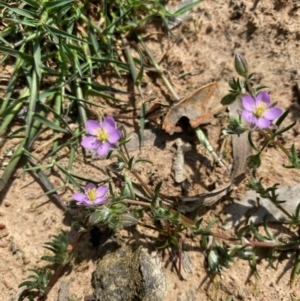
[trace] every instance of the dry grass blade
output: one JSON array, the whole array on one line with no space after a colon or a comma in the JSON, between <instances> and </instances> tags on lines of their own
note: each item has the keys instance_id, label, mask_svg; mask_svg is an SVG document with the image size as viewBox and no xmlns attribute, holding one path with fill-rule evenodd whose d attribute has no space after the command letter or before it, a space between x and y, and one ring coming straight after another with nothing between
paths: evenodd
<instances>
[{"instance_id":1,"label":"dry grass blade","mask_svg":"<svg viewBox=\"0 0 300 301\"><path fill-rule=\"evenodd\" d=\"M233 183L237 184L243 179L245 174L247 170L247 158L251 155L252 151L250 144L248 142L248 130L239 136L235 135L232 135L233 158L233 168L231 176L231 179ZM241 110L241 102L236 101L228 107L229 111L230 118L238 118L239 116L238 110Z\"/></svg>"}]
</instances>

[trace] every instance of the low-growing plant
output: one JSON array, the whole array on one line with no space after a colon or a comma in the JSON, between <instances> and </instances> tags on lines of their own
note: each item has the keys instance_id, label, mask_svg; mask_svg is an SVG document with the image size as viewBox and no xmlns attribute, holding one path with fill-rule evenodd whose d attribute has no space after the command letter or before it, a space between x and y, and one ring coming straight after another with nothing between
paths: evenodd
<instances>
[{"instance_id":1,"label":"low-growing plant","mask_svg":"<svg viewBox=\"0 0 300 301\"><path fill-rule=\"evenodd\" d=\"M97 224L117 231L121 228L137 225L156 230L160 238L159 248L173 247L178 251L178 269L180 278L183 244L187 231L201 238L199 249L205 250L207 261L207 271L212 274L221 273L223 268L228 268L235 258L247 259L257 275L257 249L267 248L270 266L274 268L275 252L291 252L295 259L291 277L292 286L300 270L300 239L296 235L283 242L271 232L265 218L264 229L266 234L262 235L256 225L249 224L238 229L235 237L212 230L217 220L205 224L198 208L191 217L177 208L177 204L160 192L163 182L152 188L144 182L136 169L137 164L152 164L149 160L132 156L126 147L131 137L114 116L102 116L101 120L92 119L86 106L97 106L92 96L100 96L109 101L119 102L112 94L125 92L98 83L92 79L101 67L116 75L130 75L140 93L142 104L140 110L140 126L141 142L146 121L145 108L147 101L142 98L141 88L144 66L143 58L145 54L175 99L176 94L167 78L159 69L158 65L136 29L155 16L160 16L165 22L170 13L157 1L127 1L118 3L104 2L102 9L98 11L102 23L89 20L85 14L90 9L88 1L31 1L17 1L17 5L4 2L0 3L3 19L8 25L0 34L0 50L3 55L2 64L13 55L16 59L12 76L8 81L6 93L1 99L0 116L1 120L0 133L5 134L0 146L8 139L19 139L16 149L2 176L0 191L4 188L21 158L25 158L24 171L36 173L49 194L54 196L64 210L69 212L55 192L59 189L72 187L74 200L80 210L84 212L84 219L76 221L80 232L76 242L70 246L65 231L54 236L52 241L44 244L53 254L41 258L52 263L53 274L50 269L32 270L33 274L19 286L27 286L29 299L44 300L64 269L76 255L76 249L83 236ZM283 152L289 162L286 168L300 168L300 159L294 144L289 150L277 139L296 124L282 126L287 118L289 111L284 111L271 101L270 95L265 86L254 86L248 63L244 57L237 54L234 61L236 71L241 78L234 78L229 81L230 91L220 102L224 105L241 102L239 117L230 119L226 131L231 135L241 135L248 131L248 140L254 152L247 161L252 177L248 185L262 197L269 200L282 212L293 227L299 227L300 202L294 213L289 212L282 206L283 200L278 199L278 184L265 188L263 179L257 177L263 154L270 144ZM72 171L79 142L84 151L84 155L91 154L92 159L100 156L114 160L105 179L101 180L85 177ZM45 158L38 158L32 145L49 128L52 132L52 149L47 155L51 160L44 165ZM56 167L65 177L64 187L54 188L43 171ZM194 131L200 142L217 158L219 163L226 167L213 150L201 129L197 127ZM8 134L7 129L20 112L24 106L23 126ZM142 48L135 48L140 57L134 60L126 36L133 36ZM66 146L69 152L69 161L66 169L59 163L58 154ZM116 40L124 47L124 56L127 62L120 58ZM259 133L263 140L256 144L253 132ZM114 177L122 184L121 189L112 182ZM147 223L141 220L147 213L150 217ZM61 142L61 137L67 137L67 142ZM253 239L247 239L248 232L252 234ZM49 83L50 77L54 82L54 86ZM189 9L191 5L177 12ZM51 114L53 119L47 118Z\"/></svg>"}]
</instances>

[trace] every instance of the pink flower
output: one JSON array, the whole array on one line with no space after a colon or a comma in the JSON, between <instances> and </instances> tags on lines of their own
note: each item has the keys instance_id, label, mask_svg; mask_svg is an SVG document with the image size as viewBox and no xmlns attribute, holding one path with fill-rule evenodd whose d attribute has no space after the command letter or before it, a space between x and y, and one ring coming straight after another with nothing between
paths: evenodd
<instances>
[{"instance_id":1,"label":"pink flower","mask_svg":"<svg viewBox=\"0 0 300 301\"><path fill-rule=\"evenodd\" d=\"M108 190L108 186L100 186L96 188L95 184L89 183L85 186L85 190L84 193L74 193L72 196L75 201L77 201L77 205L90 206L99 205L104 203L107 199L106 194Z\"/></svg>"},{"instance_id":2,"label":"pink flower","mask_svg":"<svg viewBox=\"0 0 300 301\"><path fill-rule=\"evenodd\" d=\"M87 149L95 150L99 156L103 156L107 154L111 148L116 149L118 148L117 141L121 138L122 134L121 130L116 127L116 123L113 117L109 116L104 119L104 120L99 122L92 120L88 120L86 124L86 128L89 135L82 140L81 143L82 146Z\"/></svg>"},{"instance_id":3,"label":"pink flower","mask_svg":"<svg viewBox=\"0 0 300 301\"><path fill-rule=\"evenodd\" d=\"M249 95L244 95L242 98L242 102L244 109L241 114L244 120L250 123L250 129L254 129L256 127L263 129L275 127L273 126L272 121L278 118L282 114L283 110L270 103L270 97L267 91L262 91L254 98Z\"/></svg>"}]
</instances>

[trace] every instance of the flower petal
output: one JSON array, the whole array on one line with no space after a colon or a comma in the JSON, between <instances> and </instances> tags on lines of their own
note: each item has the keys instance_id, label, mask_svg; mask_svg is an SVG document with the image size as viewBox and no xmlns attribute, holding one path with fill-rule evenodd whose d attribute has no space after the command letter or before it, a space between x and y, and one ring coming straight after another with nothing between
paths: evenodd
<instances>
[{"instance_id":1,"label":"flower petal","mask_svg":"<svg viewBox=\"0 0 300 301\"><path fill-rule=\"evenodd\" d=\"M246 121L249 122L253 122L254 117L253 113L245 110L244 109L241 113L242 118Z\"/></svg>"},{"instance_id":2,"label":"flower petal","mask_svg":"<svg viewBox=\"0 0 300 301\"><path fill-rule=\"evenodd\" d=\"M261 91L261 92L257 94L256 98L256 102L260 101L266 103L268 106L270 103L270 96L268 92L266 91Z\"/></svg>"},{"instance_id":3,"label":"flower petal","mask_svg":"<svg viewBox=\"0 0 300 301\"><path fill-rule=\"evenodd\" d=\"M105 196L103 196L98 198L93 202L95 206L96 205L97 205L105 203L107 199Z\"/></svg>"},{"instance_id":4,"label":"flower petal","mask_svg":"<svg viewBox=\"0 0 300 301\"><path fill-rule=\"evenodd\" d=\"M121 130L117 129L113 129L115 130L110 132L112 133L109 133L109 137L108 139L109 143L113 144L115 143L121 138L122 134Z\"/></svg>"},{"instance_id":5,"label":"flower petal","mask_svg":"<svg viewBox=\"0 0 300 301\"><path fill-rule=\"evenodd\" d=\"M96 131L100 128L101 128L100 123L94 120L88 120L86 123L86 128L89 134L94 135L96 135Z\"/></svg>"},{"instance_id":6,"label":"flower petal","mask_svg":"<svg viewBox=\"0 0 300 301\"><path fill-rule=\"evenodd\" d=\"M264 114L264 118L269 119L267 120L272 120L276 119L282 114L283 110L279 108L275 107L267 109L265 113Z\"/></svg>"},{"instance_id":7,"label":"flower petal","mask_svg":"<svg viewBox=\"0 0 300 301\"><path fill-rule=\"evenodd\" d=\"M85 201L80 204L80 205L87 206L93 206L94 204L94 202L92 202L87 199Z\"/></svg>"},{"instance_id":8,"label":"flower petal","mask_svg":"<svg viewBox=\"0 0 300 301\"><path fill-rule=\"evenodd\" d=\"M79 193L76 193L72 194L72 197L75 201L80 202L85 201L83 200L87 198L85 194L83 193L77 192Z\"/></svg>"},{"instance_id":9,"label":"flower petal","mask_svg":"<svg viewBox=\"0 0 300 301\"><path fill-rule=\"evenodd\" d=\"M101 144L99 140L95 139L95 137L93 136L89 136L84 138L83 139L81 142L81 146L87 149L94 149L98 148L100 144Z\"/></svg>"},{"instance_id":10,"label":"flower petal","mask_svg":"<svg viewBox=\"0 0 300 301\"><path fill-rule=\"evenodd\" d=\"M102 144L98 147L97 152L97 153L99 156L103 156L105 155L109 152L110 148L110 146L109 142L106 142Z\"/></svg>"},{"instance_id":11,"label":"flower petal","mask_svg":"<svg viewBox=\"0 0 300 301\"><path fill-rule=\"evenodd\" d=\"M263 129L270 127L271 123L270 120L269 120L265 118L258 118L256 125L260 128Z\"/></svg>"},{"instance_id":12,"label":"flower petal","mask_svg":"<svg viewBox=\"0 0 300 301\"><path fill-rule=\"evenodd\" d=\"M88 183L87 185L86 183L85 190L86 191L88 191L90 189L96 189L96 185L95 185L92 183Z\"/></svg>"},{"instance_id":13,"label":"flower petal","mask_svg":"<svg viewBox=\"0 0 300 301\"><path fill-rule=\"evenodd\" d=\"M252 130L256 129L257 128L256 123L252 122L249 124L249 129Z\"/></svg>"},{"instance_id":14,"label":"flower petal","mask_svg":"<svg viewBox=\"0 0 300 301\"><path fill-rule=\"evenodd\" d=\"M114 143L110 144L110 148L113 150L118 150L119 149L119 145L117 144L112 144Z\"/></svg>"},{"instance_id":15,"label":"flower petal","mask_svg":"<svg viewBox=\"0 0 300 301\"><path fill-rule=\"evenodd\" d=\"M107 192L108 190L108 186L103 185L105 186L101 186L97 188L96 192L97 198L100 197L104 196Z\"/></svg>"},{"instance_id":16,"label":"flower petal","mask_svg":"<svg viewBox=\"0 0 300 301\"><path fill-rule=\"evenodd\" d=\"M252 96L248 95L244 95L242 98L242 102L243 106L246 111L253 112L255 108L256 101L255 100Z\"/></svg>"},{"instance_id":17,"label":"flower petal","mask_svg":"<svg viewBox=\"0 0 300 301\"><path fill-rule=\"evenodd\" d=\"M110 133L113 132L116 128L116 123L113 117L111 116L109 116L105 118L102 123L103 129L104 127L106 131L108 134L112 134Z\"/></svg>"}]
</instances>

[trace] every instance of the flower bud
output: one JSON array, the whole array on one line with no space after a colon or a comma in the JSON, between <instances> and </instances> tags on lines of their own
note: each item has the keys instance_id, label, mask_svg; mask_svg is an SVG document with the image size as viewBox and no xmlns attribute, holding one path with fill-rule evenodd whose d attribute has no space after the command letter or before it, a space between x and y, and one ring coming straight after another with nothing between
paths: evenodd
<instances>
[{"instance_id":1,"label":"flower bud","mask_svg":"<svg viewBox=\"0 0 300 301\"><path fill-rule=\"evenodd\" d=\"M243 77L246 78L248 77L248 64L246 60L242 55L238 54L236 54L234 58L234 60L235 68L238 74Z\"/></svg>"},{"instance_id":2,"label":"flower bud","mask_svg":"<svg viewBox=\"0 0 300 301\"><path fill-rule=\"evenodd\" d=\"M239 135L245 132L248 129L245 126L242 122L240 118L230 118L228 128L226 130L228 134L235 134Z\"/></svg>"},{"instance_id":3,"label":"flower bud","mask_svg":"<svg viewBox=\"0 0 300 301\"><path fill-rule=\"evenodd\" d=\"M247 166L252 169L256 169L260 167L261 163L260 155L258 154L250 156L247 159Z\"/></svg>"},{"instance_id":4,"label":"flower bud","mask_svg":"<svg viewBox=\"0 0 300 301\"><path fill-rule=\"evenodd\" d=\"M133 216L131 214L125 213L120 216L120 221L121 225L125 227L129 227L134 225L137 224L137 219Z\"/></svg>"}]
</instances>

